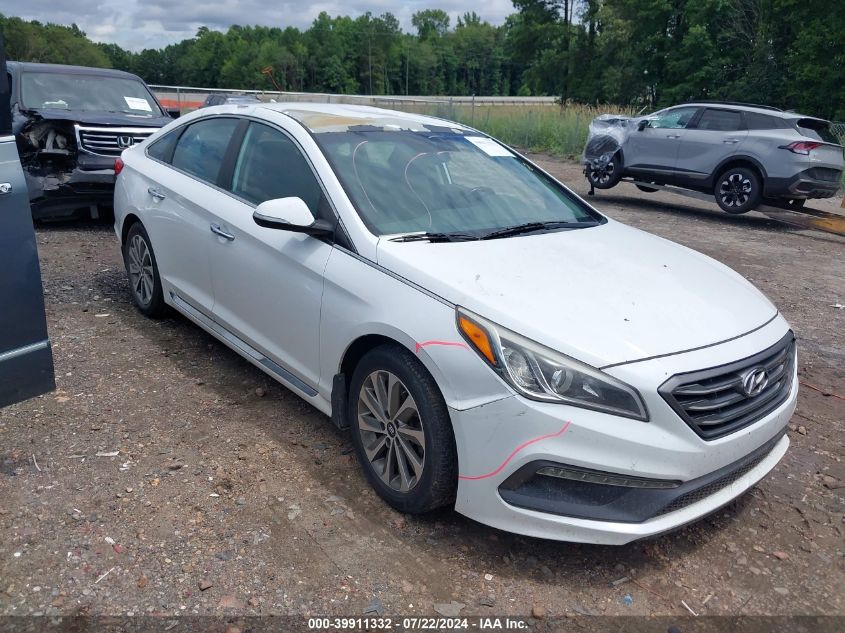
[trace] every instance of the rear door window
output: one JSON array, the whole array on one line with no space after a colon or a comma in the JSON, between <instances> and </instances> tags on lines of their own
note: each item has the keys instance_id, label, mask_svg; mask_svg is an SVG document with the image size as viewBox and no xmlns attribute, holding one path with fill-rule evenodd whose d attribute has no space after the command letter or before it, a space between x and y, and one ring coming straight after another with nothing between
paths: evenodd
<instances>
[{"instance_id":1,"label":"rear door window","mask_svg":"<svg viewBox=\"0 0 845 633\"><path fill-rule=\"evenodd\" d=\"M697 129L717 131L738 131L743 129L742 113L735 111L725 110L710 108L704 110L697 124Z\"/></svg>"},{"instance_id":2,"label":"rear door window","mask_svg":"<svg viewBox=\"0 0 845 633\"><path fill-rule=\"evenodd\" d=\"M234 118L214 118L202 120L189 125L179 139L173 152L172 165L181 170L211 184L217 184L220 172L228 146L239 120Z\"/></svg>"}]
</instances>

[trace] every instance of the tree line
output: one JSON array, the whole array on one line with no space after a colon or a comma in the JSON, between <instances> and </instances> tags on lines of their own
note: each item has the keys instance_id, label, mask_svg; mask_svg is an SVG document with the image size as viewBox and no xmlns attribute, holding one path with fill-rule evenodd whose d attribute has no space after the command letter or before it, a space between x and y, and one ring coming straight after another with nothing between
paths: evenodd
<instances>
[{"instance_id":1,"label":"tree line","mask_svg":"<svg viewBox=\"0 0 845 633\"><path fill-rule=\"evenodd\" d=\"M282 25L276 27L235 25L222 32L203 27L191 38L157 49L129 51L114 43L92 43L76 25L63 26L0 16L10 59L119 68L140 75L147 83L237 89L274 89L272 81L262 70L271 67L274 80L281 90L390 95L556 95L564 101L655 107L692 99L735 100L774 105L828 118L845 119L845 11L842 0L513 0L514 11L502 25L491 25L475 12L466 12L453 23L447 13L438 9L421 10L412 16L412 32L404 32L394 14L331 17L324 11L304 30Z\"/></svg>"}]
</instances>

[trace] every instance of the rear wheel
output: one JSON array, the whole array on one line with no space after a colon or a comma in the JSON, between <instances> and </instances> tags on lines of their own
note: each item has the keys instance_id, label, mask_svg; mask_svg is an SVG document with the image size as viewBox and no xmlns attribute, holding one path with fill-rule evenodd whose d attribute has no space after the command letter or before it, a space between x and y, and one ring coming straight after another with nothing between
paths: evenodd
<instances>
[{"instance_id":1,"label":"rear wheel","mask_svg":"<svg viewBox=\"0 0 845 633\"><path fill-rule=\"evenodd\" d=\"M372 350L362 358L352 375L347 406L356 453L369 483L388 504L401 512L422 513L454 502L457 484L457 453L448 410L436 383L418 359L400 345L383 345Z\"/></svg>"},{"instance_id":2,"label":"rear wheel","mask_svg":"<svg viewBox=\"0 0 845 633\"><path fill-rule=\"evenodd\" d=\"M761 180L755 171L746 167L734 167L726 170L716 179L714 193L717 203L722 210L732 214L742 214L754 209L760 202L762 195Z\"/></svg>"},{"instance_id":3,"label":"rear wheel","mask_svg":"<svg viewBox=\"0 0 845 633\"><path fill-rule=\"evenodd\" d=\"M622 167L618 152L612 156L612 158L605 165L600 161L593 161L587 167L587 177L592 186L598 189L609 189L618 184L622 177Z\"/></svg>"},{"instance_id":4,"label":"rear wheel","mask_svg":"<svg viewBox=\"0 0 845 633\"><path fill-rule=\"evenodd\" d=\"M137 308L145 315L152 318L159 318L166 315L168 308L164 301L161 281L155 257L148 234L140 222L136 222L129 229L123 248L123 254L133 300Z\"/></svg>"}]
</instances>

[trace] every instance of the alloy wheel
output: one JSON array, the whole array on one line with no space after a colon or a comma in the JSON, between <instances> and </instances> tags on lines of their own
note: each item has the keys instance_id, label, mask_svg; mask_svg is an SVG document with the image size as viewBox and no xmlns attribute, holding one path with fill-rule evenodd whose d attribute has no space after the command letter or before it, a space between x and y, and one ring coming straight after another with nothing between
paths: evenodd
<instances>
[{"instance_id":1,"label":"alloy wheel","mask_svg":"<svg viewBox=\"0 0 845 633\"><path fill-rule=\"evenodd\" d=\"M128 272L132 290L139 303L143 306L149 305L152 299L155 282L152 259L149 247L141 235L134 235L131 239L128 250Z\"/></svg>"},{"instance_id":2,"label":"alloy wheel","mask_svg":"<svg viewBox=\"0 0 845 633\"><path fill-rule=\"evenodd\" d=\"M728 207L741 207L747 203L752 192L752 183L750 179L741 173L736 172L728 174L721 182L719 189L719 195L723 204Z\"/></svg>"},{"instance_id":3,"label":"alloy wheel","mask_svg":"<svg viewBox=\"0 0 845 633\"><path fill-rule=\"evenodd\" d=\"M425 433L418 407L408 389L400 379L389 371L378 370L369 374L364 380L359 393L357 408L358 430L366 457L377 476L393 490L406 493L418 484L423 473L425 460Z\"/></svg>"},{"instance_id":4,"label":"alloy wheel","mask_svg":"<svg viewBox=\"0 0 845 633\"><path fill-rule=\"evenodd\" d=\"M593 181L599 184L605 184L609 182L615 169L615 166L613 162L609 162L603 167L597 168L593 166L591 175Z\"/></svg>"}]
</instances>

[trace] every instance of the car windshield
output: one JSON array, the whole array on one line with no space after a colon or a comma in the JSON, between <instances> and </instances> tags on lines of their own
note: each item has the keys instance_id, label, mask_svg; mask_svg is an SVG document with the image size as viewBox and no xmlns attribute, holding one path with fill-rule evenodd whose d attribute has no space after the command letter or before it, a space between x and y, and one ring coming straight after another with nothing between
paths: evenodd
<instances>
[{"instance_id":1,"label":"car windshield","mask_svg":"<svg viewBox=\"0 0 845 633\"><path fill-rule=\"evenodd\" d=\"M329 160L364 222L377 236L419 232L457 234L479 237L503 229L538 224L537 230L551 224L556 228L591 226L605 220L550 178L490 138L450 128L441 131L423 130L393 130L364 125L341 130L316 133L314 137Z\"/></svg>"},{"instance_id":2,"label":"car windshield","mask_svg":"<svg viewBox=\"0 0 845 633\"><path fill-rule=\"evenodd\" d=\"M24 108L108 112L119 112L141 117L159 117L163 115L158 105L145 85L138 80L126 78L70 73L66 74L39 72L23 72L21 79L21 100Z\"/></svg>"}]
</instances>

